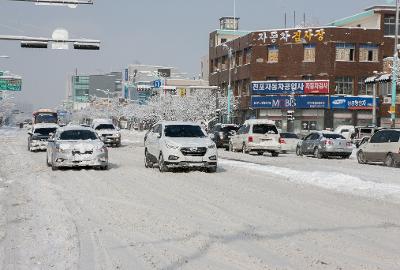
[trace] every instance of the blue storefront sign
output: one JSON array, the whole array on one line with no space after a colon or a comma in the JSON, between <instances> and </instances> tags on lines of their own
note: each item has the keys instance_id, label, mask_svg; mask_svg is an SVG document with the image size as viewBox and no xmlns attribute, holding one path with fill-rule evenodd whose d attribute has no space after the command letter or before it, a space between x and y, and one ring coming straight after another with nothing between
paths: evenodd
<instances>
[{"instance_id":1,"label":"blue storefront sign","mask_svg":"<svg viewBox=\"0 0 400 270\"><path fill-rule=\"evenodd\" d=\"M334 109L338 109L357 110L365 110L372 109L373 105L373 97L371 96L331 96L330 100L331 108ZM379 107L379 98L377 98L376 106Z\"/></svg>"},{"instance_id":2,"label":"blue storefront sign","mask_svg":"<svg viewBox=\"0 0 400 270\"><path fill-rule=\"evenodd\" d=\"M329 107L329 96L297 96L293 97L287 96L277 96L271 95L269 96L252 96L251 101L251 108L264 108L275 109L273 108L280 109L285 108L308 109L323 109Z\"/></svg>"}]
</instances>

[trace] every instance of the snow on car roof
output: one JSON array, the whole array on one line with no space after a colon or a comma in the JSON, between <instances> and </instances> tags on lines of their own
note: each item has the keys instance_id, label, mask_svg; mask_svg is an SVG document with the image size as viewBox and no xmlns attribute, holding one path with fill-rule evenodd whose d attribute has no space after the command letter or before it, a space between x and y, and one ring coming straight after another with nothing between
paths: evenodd
<instances>
[{"instance_id":1,"label":"snow on car roof","mask_svg":"<svg viewBox=\"0 0 400 270\"><path fill-rule=\"evenodd\" d=\"M250 124L268 124L275 125L275 121L264 119L249 119L251 120L246 120L245 123Z\"/></svg>"},{"instance_id":2,"label":"snow on car roof","mask_svg":"<svg viewBox=\"0 0 400 270\"><path fill-rule=\"evenodd\" d=\"M166 126L173 125L185 125L200 126L200 124L193 122L175 121L162 121L157 124L162 124Z\"/></svg>"},{"instance_id":3,"label":"snow on car roof","mask_svg":"<svg viewBox=\"0 0 400 270\"><path fill-rule=\"evenodd\" d=\"M33 129L48 128L59 128L59 125L58 125L54 123L37 123L39 124L35 124L33 127Z\"/></svg>"},{"instance_id":4,"label":"snow on car roof","mask_svg":"<svg viewBox=\"0 0 400 270\"><path fill-rule=\"evenodd\" d=\"M89 127L85 127L80 125L70 125L66 126L59 128L60 133L61 132L73 130L86 130L93 131L93 129Z\"/></svg>"}]
</instances>

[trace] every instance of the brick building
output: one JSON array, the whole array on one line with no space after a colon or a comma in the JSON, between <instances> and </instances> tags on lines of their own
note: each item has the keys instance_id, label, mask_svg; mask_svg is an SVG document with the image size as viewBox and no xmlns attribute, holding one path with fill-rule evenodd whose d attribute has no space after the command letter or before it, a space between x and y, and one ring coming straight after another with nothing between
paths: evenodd
<instances>
[{"instance_id":1,"label":"brick building","mask_svg":"<svg viewBox=\"0 0 400 270\"><path fill-rule=\"evenodd\" d=\"M374 74L383 72L384 59L392 56L394 47L394 23L395 9L391 6L374 6L361 13L334 22L327 26L296 29L276 29L250 32L225 29L216 30L210 34L209 62L210 68L210 85L215 85L227 91L229 68L231 69L233 94L238 98L240 105L236 113L237 123L249 118L268 118L276 121L284 130L289 126L297 132L306 132L312 129L334 128L341 124L363 125L372 123L372 86L364 84L366 79ZM378 94L381 98L378 120L389 118L387 112L388 108L384 98L389 95L390 81L378 88ZM290 115L294 113L294 121L288 119L288 110ZM232 59L228 54L229 48L233 49ZM315 91L310 91L310 85Z\"/></svg>"}]
</instances>

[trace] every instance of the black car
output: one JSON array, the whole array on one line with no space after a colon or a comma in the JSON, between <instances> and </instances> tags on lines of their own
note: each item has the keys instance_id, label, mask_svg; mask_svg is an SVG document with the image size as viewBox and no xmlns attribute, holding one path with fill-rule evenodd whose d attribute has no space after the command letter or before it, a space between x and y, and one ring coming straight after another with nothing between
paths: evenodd
<instances>
[{"instance_id":1,"label":"black car","mask_svg":"<svg viewBox=\"0 0 400 270\"><path fill-rule=\"evenodd\" d=\"M218 148L223 148L228 149L229 147L229 143L230 137L234 135L238 130L240 128L238 125L232 124L218 124L214 126L214 127L210 132L209 134L211 138L216 144Z\"/></svg>"}]
</instances>

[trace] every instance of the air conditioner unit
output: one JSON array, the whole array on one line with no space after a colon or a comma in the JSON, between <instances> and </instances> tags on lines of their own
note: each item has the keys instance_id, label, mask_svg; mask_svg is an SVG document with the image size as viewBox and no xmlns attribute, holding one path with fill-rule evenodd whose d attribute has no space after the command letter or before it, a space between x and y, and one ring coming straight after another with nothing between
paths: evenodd
<instances>
[{"instance_id":1,"label":"air conditioner unit","mask_svg":"<svg viewBox=\"0 0 400 270\"><path fill-rule=\"evenodd\" d=\"M392 100L392 98L390 97L384 97L383 102L383 103L387 104L391 104Z\"/></svg>"}]
</instances>

